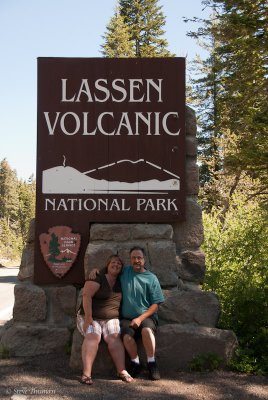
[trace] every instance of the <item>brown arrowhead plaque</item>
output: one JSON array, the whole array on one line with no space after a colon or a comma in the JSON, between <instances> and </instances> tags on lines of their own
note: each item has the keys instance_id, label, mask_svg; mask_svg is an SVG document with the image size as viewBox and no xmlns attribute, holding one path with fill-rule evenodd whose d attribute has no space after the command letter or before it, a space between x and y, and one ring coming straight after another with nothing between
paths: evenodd
<instances>
[{"instance_id":1,"label":"brown arrowhead plaque","mask_svg":"<svg viewBox=\"0 0 268 400\"><path fill-rule=\"evenodd\" d=\"M51 271L56 277L61 278L70 270L72 266L75 261L79 251L80 246L81 238L80 234L76 233L72 233L72 228L65 226L54 226L47 231L50 233L43 233L39 236L41 251L45 261Z\"/></svg>"}]
</instances>

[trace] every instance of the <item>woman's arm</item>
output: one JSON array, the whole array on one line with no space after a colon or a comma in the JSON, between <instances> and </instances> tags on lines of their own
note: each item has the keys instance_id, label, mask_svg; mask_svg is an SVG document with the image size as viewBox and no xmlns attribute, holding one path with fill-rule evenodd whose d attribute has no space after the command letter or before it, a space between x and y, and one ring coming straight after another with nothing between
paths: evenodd
<instances>
[{"instance_id":1,"label":"woman's arm","mask_svg":"<svg viewBox=\"0 0 268 400\"><path fill-rule=\"evenodd\" d=\"M85 320L83 329L84 329L85 334L89 325L92 325L93 320L92 315L92 299L100 287L100 284L96 282L92 281L86 281L83 290L83 307L85 315Z\"/></svg>"}]
</instances>

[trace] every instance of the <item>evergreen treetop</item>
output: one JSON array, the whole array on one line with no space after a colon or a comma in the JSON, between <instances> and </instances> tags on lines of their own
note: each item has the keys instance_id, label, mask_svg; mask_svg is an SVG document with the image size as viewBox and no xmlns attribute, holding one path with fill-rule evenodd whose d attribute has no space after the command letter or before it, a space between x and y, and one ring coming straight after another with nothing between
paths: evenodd
<instances>
[{"instance_id":1,"label":"evergreen treetop","mask_svg":"<svg viewBox=\"0 0 268 400\"><path fill-rule=\"evenodd\" d=\"M131 40L130 34L129 27L125 24L124 19L119 12L119 8L117 8L115 14L111 19L106 28L107 30L103 37L105 41L102 46L102 53L104 57L113 58L135 57L134 46L134 42L135 41Z\"/></svg>"},{"instance_id":2,"label":"evergreen treetop","mask_svg":"<svg viewBox=\"0 0 268 400\"><path fill-rule=\"evenodd\" d=\"M173 56L167 48L168 44L167 40L163 38L165 32L163 28L165 24L165 17L162 11L162 6L158 6L158 0L119 0L120 9L120 13L123 17L126 25L129 27L131 40L133 40L135 44L135 57L168 57Z\"/></svg>"}]
</instances>

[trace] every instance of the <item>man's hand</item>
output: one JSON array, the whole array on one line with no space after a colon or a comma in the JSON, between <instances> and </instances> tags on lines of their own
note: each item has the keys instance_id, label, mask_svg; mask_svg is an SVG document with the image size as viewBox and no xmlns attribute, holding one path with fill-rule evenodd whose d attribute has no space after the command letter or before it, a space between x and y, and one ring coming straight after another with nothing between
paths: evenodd
<instances>
[{"instance_id":1,"label":"man's hand","mask_svg":"<svg viewBox=\"0 0 268 400\"><path fill-rule=\"evenodd\" d=\"M100 270L97 268L95 268L91 270L88 277L90 279L95 279Z\"/></svg>"},{"instance_id":2,"label":"man's hand","mask_svg":"<svg viewBox=\"0 0 268 400\"><path fill-rule=\"evenodd\" d=\"M135 318L134 318L131 322L129 326L130 326L135 329L137 329L140 325L142 321L139 317Z\"/></svg>"}]
</instances>

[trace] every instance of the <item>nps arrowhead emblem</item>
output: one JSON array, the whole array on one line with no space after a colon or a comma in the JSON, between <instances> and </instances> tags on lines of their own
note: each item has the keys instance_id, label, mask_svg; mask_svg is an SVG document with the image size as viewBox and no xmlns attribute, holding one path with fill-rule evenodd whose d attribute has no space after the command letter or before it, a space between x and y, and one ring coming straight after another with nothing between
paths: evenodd
<instances>
[{"instance_id":1,"label":"nps arrowhead emblem","mask_svg":"<svg viewBox=\"0 0 268 400\"><path fill-rule=\"evenodd\" d=\"M77 233L72 233L72 228L65 226L54 226L47 231L50 233L42 233L39 237L41 252L47 265L51 271L56 277L61 278L70 270L77 257L79 251L81 240L81 235Z\"/></svg>"}]
</instances>

